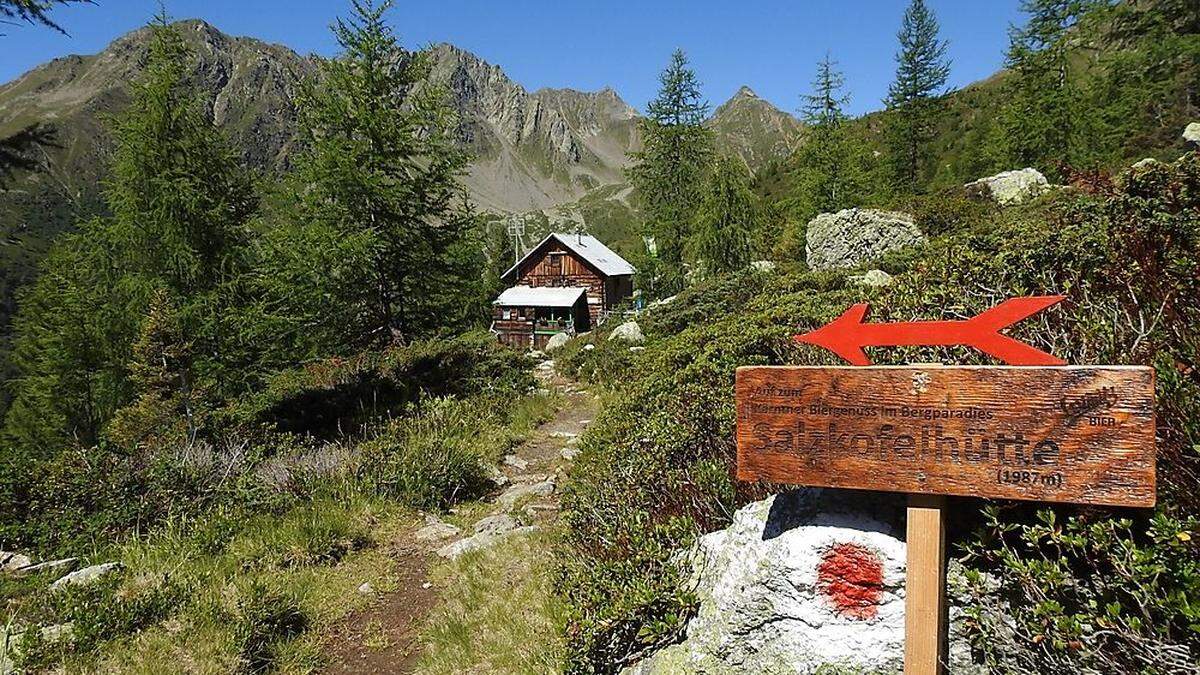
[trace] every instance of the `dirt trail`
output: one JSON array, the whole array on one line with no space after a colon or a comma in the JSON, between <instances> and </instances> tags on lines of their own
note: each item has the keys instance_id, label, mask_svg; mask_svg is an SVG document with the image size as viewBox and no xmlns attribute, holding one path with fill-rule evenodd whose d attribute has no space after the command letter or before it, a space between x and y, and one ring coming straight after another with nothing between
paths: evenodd
<instances>
[{"instance_id":1,"label":"dirt trail","mask_svg":"<svg viewBox=\"0 0 1200 675\"><path fill-rule=\"evenodd\" d=\"M326 642L328 665L323 672L333 675L370 675L414 672L421 655L419 632L423 622L437 603L439 589L429 581L429 571L442 560L436 552L446 546L471 537L469 525L458 536L423 538L420 530L406 532L390 544L397 564L393 571L397 589L380 595L370 607L352 614L336 626ZM506 482L480 512L479 518L506 513L519 516L524 523L540 526L551 524L558 516L558 487L574 452L578 438L599 411L598 399L577 383L557 375L548 361L534 370L541 383L563 395L562 404L553 418L542 425L499 466ZM502 504L504 497L547 482L555 484L554 493L545 496L534 491L513 501L511 508Z\"/></svg>"}]
</instances>

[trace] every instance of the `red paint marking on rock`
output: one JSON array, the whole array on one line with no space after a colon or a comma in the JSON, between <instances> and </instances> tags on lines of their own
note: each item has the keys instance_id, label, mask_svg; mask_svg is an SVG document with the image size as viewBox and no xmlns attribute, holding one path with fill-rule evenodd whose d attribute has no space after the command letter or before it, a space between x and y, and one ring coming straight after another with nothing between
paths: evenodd
<instances>
[{"instance_id":1,"label":"red paint marking on rock","mask_svg":"<svg viewBox=\"0 0 1200 675\"><path fill-rule=\"evenodd\" d=\"M876 554L866 547L849 543L833 545L824 555L818 567L818 587L830 600L840 615L857 620L868 620L876 616L882 593L883 566Z\"/></svg>"}]
</instances>

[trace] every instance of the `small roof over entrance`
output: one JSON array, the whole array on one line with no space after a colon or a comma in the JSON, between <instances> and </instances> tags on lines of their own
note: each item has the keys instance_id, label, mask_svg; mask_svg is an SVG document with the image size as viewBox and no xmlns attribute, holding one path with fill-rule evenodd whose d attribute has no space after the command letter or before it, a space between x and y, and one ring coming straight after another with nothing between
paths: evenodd
<instances>
[{"instance_id":1,"label":"small roof over entrance","mask_svg":"<svg viewBox=\"0 0 1200 675\"><path fill-rule=\"evenodd\" d=\"M586 293L586 289L581 287L544 287L514 286L506 290L494 301L494 305L507 306L530 307L573 307L580 298Z\"/></svg>"}]
</instances>

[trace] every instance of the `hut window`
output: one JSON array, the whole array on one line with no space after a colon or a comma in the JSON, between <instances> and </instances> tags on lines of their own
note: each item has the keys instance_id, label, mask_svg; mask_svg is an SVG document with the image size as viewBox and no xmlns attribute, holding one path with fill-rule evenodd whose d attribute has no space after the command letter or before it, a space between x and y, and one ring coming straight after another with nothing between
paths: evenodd
<instances>
[{"instance_id":1,"label":"hut window","mask_svg":"<svg viewBox=\"0 0 1200 675\"><path fill-rule=\"evenodd\" d=\"M507 320L511 319L511 314L512 316L511 310L505 309L502 312L502 319Z\"/></svg>"}]
</instances>

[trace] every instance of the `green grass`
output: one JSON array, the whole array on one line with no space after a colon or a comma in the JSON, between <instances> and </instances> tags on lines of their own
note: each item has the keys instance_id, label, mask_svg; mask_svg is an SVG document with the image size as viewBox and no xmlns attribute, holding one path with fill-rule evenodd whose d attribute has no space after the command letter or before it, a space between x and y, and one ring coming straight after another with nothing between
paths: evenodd
<instances>
[{"instance_id":1,"label":"green grass","mask_svg":"<svg viewBox=\"0 0 1200 675\"><path fill-rule=\"evenodd\" d=\"M256 511L245 503L218 508L195 518L161 524L149 535L134 537L88 556L89 562L121 561L125 569L107 581L72 593L51 593L46 589L53 576L18 578L0 577L0 596L8 600L0 611L0 621L35 627L72 622L75 634L71 640L49 643L31 637L22 643L22 665L30 670L141 673L311 672L324 664L322 638L342 618L371 601L356 590L366 581L380 593L395 589L398 571L389 544L424 523L419 509L459 503L470 494L445 487L460 484L465 467L424 477L429 485L422 487L418 456L444 457L433 450L449 447L462 464L495 462L552 414L559 402L554 395L533 394L497 400L488 394L466 399L432 399L422 402L420 412L394 421L374 439L365 440L342 471L305 485L303 495L275 512ZM363 472L379 459L404 479L405 490L381 489L380 482L366 479ZM472 501L455 510L477 511Z\"/></svg>"},{"instance_id":2,"label":"green grass","mask_svg":"<svg viewBox=\"0 0 1200 675\"><path fill-rule=\"evenodd\" d=\"M556 534L541 530L529 536L512 537L489 549L472 553L433 570L435 584L446 588L441 602L421 635L427 653L419 664L418 672L432 674L474 672L521 673L547 673L561 671L563 662L565 621L563 602L554 591L550 551L554 545Z\"/></svg>"}]
</instances>

